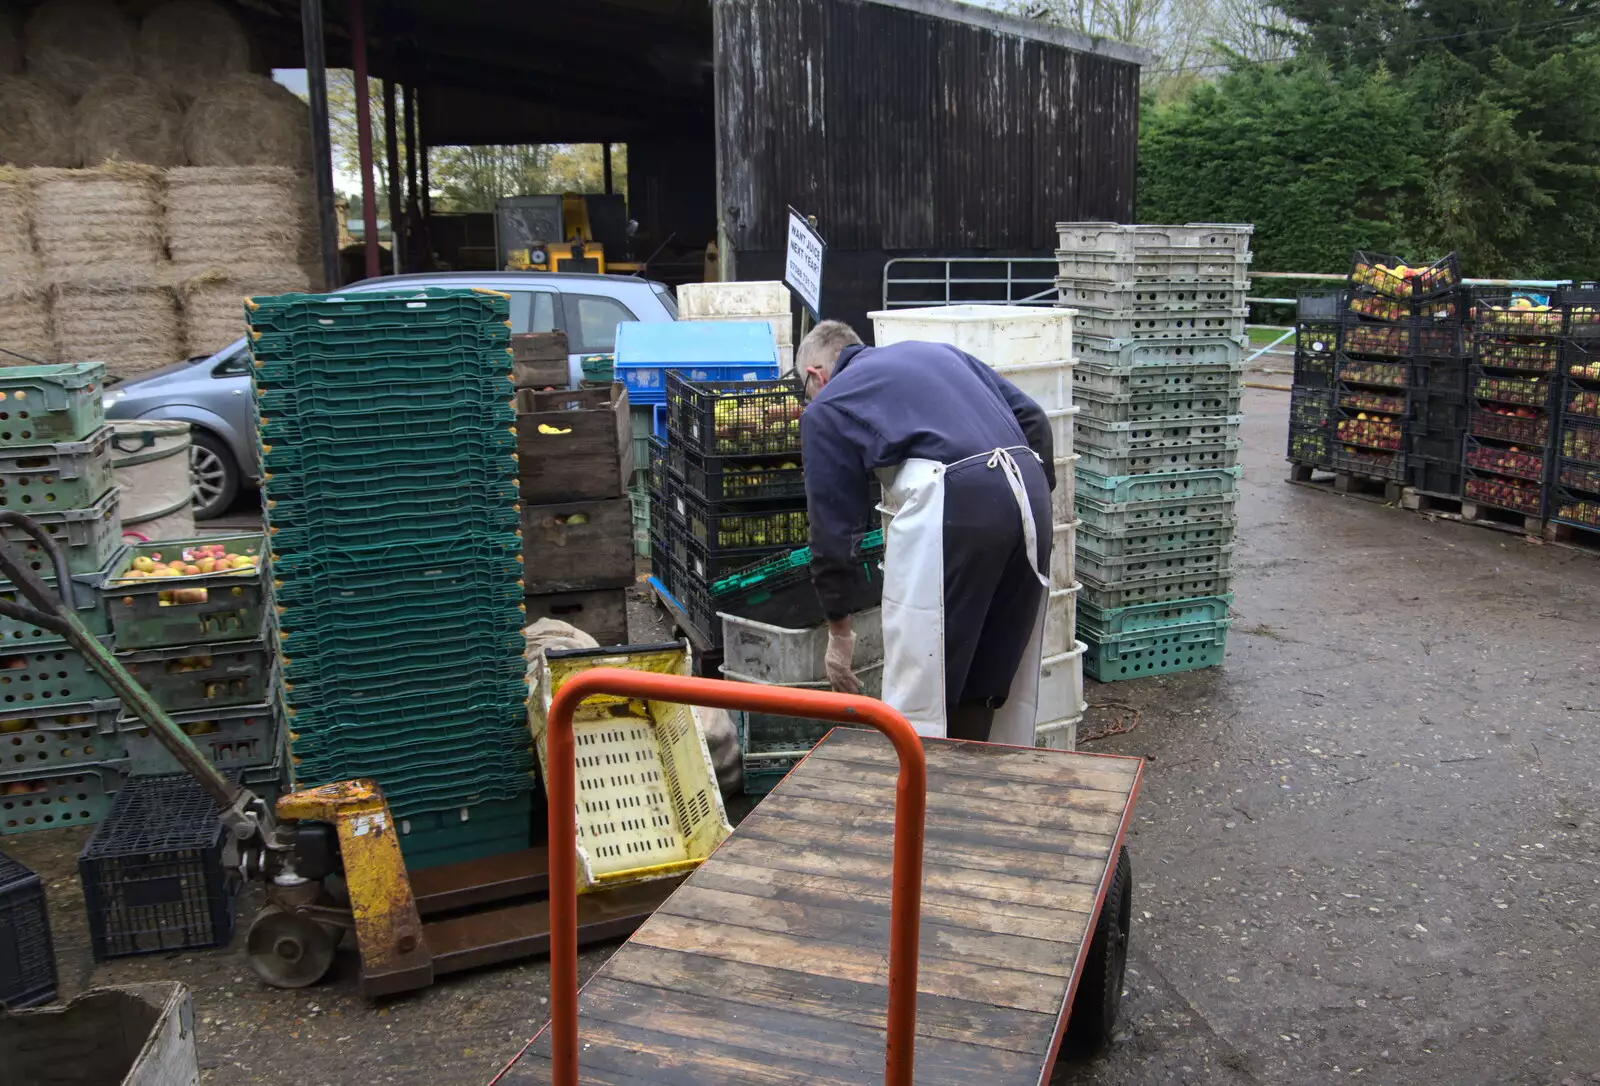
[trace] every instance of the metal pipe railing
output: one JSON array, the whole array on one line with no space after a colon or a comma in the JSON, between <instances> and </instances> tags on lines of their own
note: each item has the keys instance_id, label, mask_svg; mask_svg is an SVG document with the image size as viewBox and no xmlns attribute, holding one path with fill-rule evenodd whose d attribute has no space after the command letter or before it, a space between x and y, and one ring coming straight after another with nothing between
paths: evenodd
<instances>
[{"instance_id":1,"label":"metal pipe railing","mask_svg":"<svg viewBox=\"0 0 1600 1086\"><path fill-rule=\"evenodd\" d=\"M926 761L920 738L903 716L879 700L829 692L755 685L615 668L598 668L577 673L564 681L551 700L546 741L546 782L549 827L548 848L552 1086L578 1086L577 856L574 712L587 696L607 695L869 725L886 734L901 763L897 782L892 861L888 998L884 1083L888 1086L912 1086L926 790Z\"/></svg>"}]
</instances>

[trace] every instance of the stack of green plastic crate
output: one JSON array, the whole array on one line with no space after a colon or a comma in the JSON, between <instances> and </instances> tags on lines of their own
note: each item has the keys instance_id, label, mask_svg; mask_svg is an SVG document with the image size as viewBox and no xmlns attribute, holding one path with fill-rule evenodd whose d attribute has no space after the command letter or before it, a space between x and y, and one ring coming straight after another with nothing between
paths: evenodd
<instances>
[{"instance_id":1,"label":"stack of green plastic crate","mask_svg":"<svg viewBox=\"0 0 1600 1086\"><path fill-rule=\"evenodd\" d=\"M527 847L530 829L531 758L525 720L522 583L507 297L493 292L432 289L345 297L300 295L253 299L248 307L271 558L271 585L293 780L296 788L365 777L380 783L400 827L407 864L416 868Z\"/></svg>"},{"instance_id":2,"label":"stack of green plastic crate","mask_svg":"<svg viewBox=\"0 0 1600 1086\"><path fill-rule=\"evenodd\" d=\"M1101 223L1062 223L1060 233L1058 293L1060 304L1074 308L1076 435L1076 573L1083 587L1077 613L1077 638L1085 643L1084 672L1104 682L1210 667L1222 663L1226 645L1235 536L1245 308L1251 227L1238 225L1124 226Z\"/></svg>"},{"instance_id":3,"label":"stack of green plastic crate","mask_svg":"<svg viewBox=\"0 0 1600 1086\"><path fill-rule=\"evenodd\" d=\"M0 507L31 516L52 536L66 558L80 620L97 636L105 638L111 629L104 587L123 557L118 499L111 468L111 431L105 424L102 402L104 366L98 363L0 368ZM0 835L95 822L103 816L127 772L127 752L115 731L119 704L112 689L60 635L13 619L0 618ZM53 586L55 570L43 550L18 528L0 529L9 546ZM26 603L11 583L0 581L0 598Z\"/></svg>"}]
</instances>

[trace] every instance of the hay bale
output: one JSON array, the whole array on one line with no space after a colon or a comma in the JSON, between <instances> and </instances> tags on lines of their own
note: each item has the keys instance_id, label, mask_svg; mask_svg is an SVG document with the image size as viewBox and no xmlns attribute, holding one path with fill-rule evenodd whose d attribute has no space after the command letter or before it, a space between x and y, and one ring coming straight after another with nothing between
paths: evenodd
<instances>
[{"instance_id":1,"label":"hay bale","mask_svg":"<svg viewBox=\"0 0 1600 1086\"><path fill-rule=\"evenodd\" d=\"M265 266L294 263L302 227L299 203L300 175L285 167L186 167L168 170L166 182L166 236L172 261L179 266L223 267L235 264Z\"/></svg>"},{"instance_id":2,"label":"hay bale","mask_svg":"<svg viewBox=\"0 0 1600 1086\"><path fill-rule=\"evenodd\" d=\"M181 136L182 110L176 97L162 85L138 76L124 74L106 77L90 87L72 110L80 164L92 167L110 160L168 167L179 165L184 161Z\"/></svg>"},{"instance_id":3,"label":"hay bale","mask_svg":"<svg viewBox=\"0 0 1600 1086\"><path fill-rule=\"evenodd\" d=\"M0 76L0 163L21 167L69 167L77 165L76 148L71 129L71 110L66 100L55 90L35 80L20 76Z\"/></svg>"},{"instance_id":4,"label":"hay bale","mask_svg":"<svg viewBox=\"0 0 1600 1086\"><path fill-rule=\"evenodd\" d=\"M97 80L109 75L134 72L136 27L111 0L45 0L25 21L23 36L23 54L29 76L52 86L71 101Z\"/></svg>"},{"instance_id":5,"label":"hay bale","mask_svg":"<svg viewBox=\"0 0 1600 1086\"><path fill-rule=\"evenodd\" d=\"M58 281L50 289L50 316L54 328L57 356L63 361L104 361L111 375L129 379L183 358L175 293L161 275L119 268L112 274Z\"/></svg>"},{"instance_id":6,"label":"hay bale","mask_svg":"<svg viewBox=\"0 0 1600 1086\"><path fill-rule=\"evenodd\" d=\"M14 12L7 7L0 5L0 75L14 74L21 70L21 48L19 23Z\"/></svg>"},{"instance_id":7,"label":"hay bale","mask_svg":"<svg viewBox=\"0 0 1600 1086\"><path fill-rule=\"evenodd\" d=\"M0 165L0 283L13 286L31 281L37 277L38 269L31 234L31 192L25 171Z\"/></svg>"},{"instance_id":8,"label":"hay bale","mask_svg":"<svg viewBox=\"0 0 1600 1086\"><path fill-rule=\"evenodd\" d=\"M5 279L6 286L0 288L0 347L48 363L56 361L47 294L37 286L37 280L22 283ZM0 366L31 365L31 359L0 352Z\"/></svg>"},{"instance_id":9,"label":"hay bale","mask_svg":"<svg viewBox=\"0 0 1600 1086\"><path fill-rule=\"evenodd\" d=\"M46 276L52 280L102 277L108 268L122 268L134 273L153 273L165 260L162 225L161 191L162 171L143 165L112 163L86 170L32 170L34 238Z\"/></svg>"},{"instance_id":10,"label":"hay bale","mask_svg":"<svg viewBox=\"0 0 1600 1086\"><path fill-rule=\"evenodd\" d=\"M173 90L187 97L204 85L222 76L248 71L250 58L249 41L243 29L231 12L212 0L170 0L149 12L140 24L137 53L140 72L148 78L164 82Z\"/></svg>"},{"instance_id":11,"label":"hay bale","mask_svg":"<svg viewBox=\"0 0 1600 1086\"><path fill-rule=\"evenodd\" d=\"M183 279L179 288L186 356L212 354L245 334L244 299L249 296L306 291L308 284L305 274L291 263L252 266L240 265L223 269L210 269Z\"/></svg>"},{"instance_id":12,"label":"hay bale","mask_svg":"<svg viewBox=\"0 0 1600 1086\"><path fill-rule=\"evenodd\" d=\"M310 171L309 107L286 88L268 78L249 74L236 74L221 79L199 91L186 114L183 133L186 158L192 166L232 167L247 166L283 166L302 171Z\"/></svg>"}]
</instances>

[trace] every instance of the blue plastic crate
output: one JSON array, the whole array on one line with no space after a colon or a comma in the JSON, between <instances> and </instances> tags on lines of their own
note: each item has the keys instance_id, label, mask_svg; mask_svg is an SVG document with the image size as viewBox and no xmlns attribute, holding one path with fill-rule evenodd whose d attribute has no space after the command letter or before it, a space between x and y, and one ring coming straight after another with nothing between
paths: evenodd
<instances>
[{"instance_id":1,"label":"blue plastic crate","mask_svg":"<svg viewBox=\"0 0 1600 1086\"><path fill-rule=\"evenodd\" d=\"M668 436L668 416L667 405L663 402L652 404L652 435L665 440Z\"/></svg>"},{"instance_id":2,"label":"blue plastic crate","mask_svg":"<svg viewBox=\"0 0 1600 1086\"><path fill-rule=\"evenodd\" d=\"M778 377L777 349L770 325L758 322L623 322L617 329L615 370L634 404L663 404L666 398L665 373L669 370L679 371L686 379L698 382L711 381L769 380Z\"/></svg>"}]
</instances>

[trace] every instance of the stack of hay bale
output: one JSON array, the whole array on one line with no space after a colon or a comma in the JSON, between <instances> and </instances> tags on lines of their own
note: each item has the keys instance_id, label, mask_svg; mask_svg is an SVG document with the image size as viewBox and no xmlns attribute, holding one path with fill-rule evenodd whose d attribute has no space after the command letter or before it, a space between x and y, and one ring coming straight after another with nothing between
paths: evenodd
<instances>
[{"instance_id":1,"label":"stack of hay bale","mask_svg":"<svg viewBox=\"0 0 1600 1086\"><path fill-rule=\"evenodd\" d=\"M1077 434L1077 572L1082 585L1077 634L1087 646L1084 671L1103 682L1220 665L1225 649L1235 532L1245 308L1251 227L1234 225L1134 226L1099 223L1060 223L1058 304L1072 307L1077 358L1076 389L1080 410Z\"/></svg>"},{"instance_id":2,"label":"stack of hay bale","mask_svg":"<svg viewBox=\"0 0 1600 1086\"><path fill-rule=\"evenodd\" d=\"M246 293L322 287L314 217L308 213L309 125L305 104L270 78L248 73L250 44L232 13L212 0L168 0L136 23L109 0L47 0L32 11L22 29L20 50L3 47L13 36L0 29L0 226L0 346L45 361L103 360L120 376L133 376L188 354L212 353L244 333L239 301Z\"/></svg>"}]
</instances>

